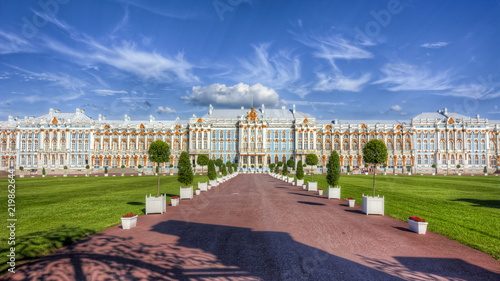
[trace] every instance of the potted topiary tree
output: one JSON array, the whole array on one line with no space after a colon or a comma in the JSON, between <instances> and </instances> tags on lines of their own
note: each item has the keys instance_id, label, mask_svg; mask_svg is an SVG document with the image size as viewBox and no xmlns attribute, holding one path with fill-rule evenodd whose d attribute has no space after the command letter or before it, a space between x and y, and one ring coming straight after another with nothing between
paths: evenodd
<instances>
[{"instance_id":1,"label":"potted topiary tree","mask_svg":"<svg viewBox=\"0 0 500 281\"><path fill-rule=\"evenodd\" d=\"M269 167L269 169L270 173L274 173L274 169L276 165L277 164L271 163L270 163L268 167Z\"/></svg>"},{"instance_id":2,"label":"potted topiary tree","mask_svg":"<svg viewBox=\"0 0 500 281\"><path fill-rule=\"evenodd\" d=\"M218 174L220 175L221 173L220 168L223 163L223 160L219 158L220 159L216 159L215 161L215 165L218 169L219 167L219 171Z\"/></svg>"},{"instance_id":3,"label":"potted topiary tree","mask_svg":"<svg viewBox=\"0 0 500 281\"><path fill-rule=\"evenodd\" d=\"M372 139L367 143L363 149L363 158L366 163L369 163L374 165L373 179L372 196L363 196L362 207L362 211L367 214L384 214L384 197L375 197L376 177L376 168L378 164L384 163L387 159L388 155L386 146L383 141L376 139Z\"/></svg>"},{"instance_id":4,"label":"potted topiary tree","mask_svg":"<svg viewBox=\"0 0 500 281\"><path fill-rule=\"evenodd\" d=\"M106 165L104 168L104 176L107 177L108 175L108 168Z\"/></svg>"},{"instance_id":5,"label":"potted topiary tree","mask_svg":"<svg viewBox=\"0 0 500 281\"><path fill-rule=\"evenodd\" d=\"M227 172L229 175L233 174L233 167L231 162L229 161L227 161L226 164Z\"/></svg>"},{"instance_id":6,"label":"potted topiary tree","mask_svg":"<svg viewBox=\"0 0 500 281\"><path fill-rule=\"evenodd\" d=\"M42 168L42 177L46 177L46 172L45 168Z\"/></svg>"},{"instance_id":7,"label":"potted topiary tree","mask_svg":"<svg viewBox=\"0 0 500 281\"><path fill-rule=\"evenodd\" d=\"M293 170L295 167L295 163L294 159L290 158L286 163L288 167L289 168Z\"/></svg>"},{"instance_id":8,"label":"potted topiary tree","mask_svg":"<svg viewBox=\"0 0 500 281\"><path fill-rule=\"evenodd\" d=\"M431 167L434 168L434 173L433 171L432 175L436 175L437 171L436 166L435 164L432 164Z\"/></svg>"},{"instance_id":9,"label":"potted topiary tree","mask_svg":"<svg viewBox=\"0 0 500 281\"><path fill-rule=\"evenodd\" d=\"M91 166L87 165L85 167L86 171L87 169L86 173L86 177L88 177L90 173L89 172L90 167Z\"/></svg>"},{"instance_id":10,"label":"potted topiary tree","mask_svg":"<svg viewBox=\"0 0 500 281\"><path fill-rule=\"evenodd\" d=\"M340 159L338 154L336 150L333 150L329 158L327 166L327 174L326 179L328 184L327 193L327 199L340 199L341 193L341 188L338 184L340 176L341 170L340 163Z\"/></svg>"},{"instance_id":11,"label":"potted topiary tree","mask_svg":"<svg viewBox=\"0 0 500 281\"><path fill-rule=\"evenodd\" d=\"M350 167L348 164L347 169L347 175L350 175Z\"/></svg>"},{"instance_id":12,"label":"potted topiary tree","mask_svg":"<svg viewBox=\"0 0 500 281\"><path fill-rule=\"evenodd\" d=\"M148 152L150 161L157 163L157 169L161 163L169 162L170 152L170 147L166 142L159 140L156 141L151 143ZM156 196L146 196L146 214L153 213L162 213L166 211L166 195L160 195L160 175L161 174L157 173L157 189ZM107 170L107 167L104 168Z\"/></svg>"},{"instance_id":13,"label":"potted topiary tree","mask_svg":"<svg viewBox=\"0 0 500 281\"><path fill-rule=\"evenodd\" d=\"M139 173L138 171L138 176L142 176L142 170L143 166L139 164L137 167L138 167Z\"/></svg>"},{"instance_id":14,"label":"potted topiary tree","mask_svg":"<svg viewBox=\"0 0 500 281\"><path fill-rule=\"evenodd\" d=\"M308 154L306 157L306 164L310 166L311 166L311 181L308 182L308 191L317 191L317 182L313 182L313 176L314 172L312 166L314 166L318 164L318 158L316 154Z\"/></svg>"},{"instance_id":15,"label":"potted topiary tree","mask_svg":"<svg viewBox=\"0 0 500 281\"><path fill-rule=\"evenodd\" d=\"M297 179L296 181L296 185L302 187L303 183L304 185L304 179L303 181L304 176L304 172L303 167L302 160L299 160L297 166L296 175Z\"/></svg>"},{"instance_id":16,"label":"potted topiary tree","mask_svg":"<svg viewBox=\"0 0 500 281\"><path fill-rule=\"evenodd\" d=\"M62 168L65 170L64 173L63 177L67 177L67 171L68 167L66 165Z\"/></svg>"},{"instance_id":17,"label":"potted topiary tree","mask_svg":"<svg viewBox=\"0 0 500 281\"><path fill-rule=\"evenodd\" d=\"M369 164L367 163L364 165L365 169L365 175L368 175L369 174L368 171Z\"/></svg>"},{"instance_id":18,"label":"potted topiary tree","mask_svg":"<svg viewBox=\"0 0 500 281\"><path fill-rule=\"evenodd\" d=\"M233 166L233 170L234 170L236 174L238 170L238 163L233 163L232 166Z\"/></svg>"},{"instance_id":19,"label":"potted topiary tree","mask_svg":"<svg viewBox=\"0 0 500 281\"><path fill-rule=\"evenodd\" d=\"M483 171L484 175L487 176L488 174L487 166L484 166Z\"/></svg>"},{"instance_id":20,"label":"potted topiary tree","mask_svg":"<svg viewBox=\"0 0 500 281\"><path fill-rule=\"evenodd\" d=\"M457 164L459 165L456 165L457 171L457 175L460 176L461 175L460 171L461 165Z\"/></svg>"},{"instance_id":21,"label":"potted topiary tree","mask_svg":"<svg viewBox=\"0 0 500 281\"><path fill-rule=\"evenodd\" d=\"M179 169L178 176L178 180L183 186L180 187L180 199L193 199L193 186L188 186L192 184L194 177L192 168L188 153L186 151L182 151L179 159L178 168Z\"/></svg>"},{"instance_id":22,"label":"potted topiary tree","mask_svg":"<svg viewBox=\"0 0 500 281\"><path fill-rule=\"evenodd\" d=\"M411 166L406 166L407 171L408 175L411 175Z\"/></svg>"},{"instance_id":23,"label":"potted topiary tree","mask_svg":"<svg viewBox=\"0 0 500 281\"><path fill-rule=\"evenodd\" d=\"M170 171L169 175L173 175L173 170L171 170L175 167L173 166L175 165L171 164L169 166L169 173Z\"/></svg>"},{"instance_id":24,"label":"potted topiary tree","mask_svg":"<svg viewBox=\"0 0 500 281\"><path fill-rule=\"evenodd\" d=\"M215 165L214 161L210 159L208 162L208 168L207 175L209 179L209 187L207 188L210 188L218 185L218 184L216 180L217 176L216 172Z\"/></svg>"}]
</instances>

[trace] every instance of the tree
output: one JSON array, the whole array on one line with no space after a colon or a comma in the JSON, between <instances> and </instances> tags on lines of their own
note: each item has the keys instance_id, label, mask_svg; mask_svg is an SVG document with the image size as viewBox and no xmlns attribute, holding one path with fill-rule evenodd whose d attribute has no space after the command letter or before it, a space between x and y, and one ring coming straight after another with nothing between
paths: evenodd
<instances>
[{"instance_id":1,"label":"tree","mask_svg":"<svg viewBox=\"0 0 500 281\"><path fill-rule=\"evenodd\" d=\"M220 172L221 172L223 176L226 176L227 175L227 171L225 163L224 165L223 163L220 167Z\"/></svg>"},{"instance_id":2,"label":"tree","mask_svg":"<svg viewBox=\"0 0 500 281\"><path fill-rule=\"evenodd\" d=\"M215 161L215 165L220 168L223 164L223 160L219 158L220 159L216 159Z\"/></svg>"},{"instance_id":3,"label":"tree","mask_svg":"<svg viewBox=\"0 0 500 281\"><path fill-rule=\"evenodd\" d=\"M336 150L333 150L329 159L327 166L327 174L326 178L327 182L331 187L335 187L338 186L339 179L341 173L340 160L339 156Z\"/></svg>"},{"instance_id":4,"label":"tree","mask_svg":"<svg viewBox=\"0 0 500 281\"><path fill-rule=\"evenodd\" d=\"M274 172L277 174L279 174L279 166L277 165L276 164Z\"/></svg>"},{"instance_id":5,"label":"tree","mask_svg":"<svg viewBox=\"0 0 500 281\"><path fill-rule=\"evenodd\" d=\"M182 150L179 160L178 166L179 170L178 175L178 181L182 184L186 186L190 185L193 181L194 176L193 173L191 165L191 161L189 160L189 156L187 152Z\"/></svg>"},{"instance_id":6,"label":"tree","mask_svg":"<svg viewBox=\"0 0 500 281\"><path fill-rule=\"evenodd\" d=\"M296 175L297 179L303 179L304 177L304 172L303 167L302 160L299 160L297 166Z\"/></svg>"},{"instance_id":7,"label":"tree","mask_svg":"<svg viewBox=\"0 0 500 281\"><path fill-rule=\"evenodd\" d=\"M233 172L232 163L229 161L227 161L226 165L228 174L232 174Z\"/></svg>"},{"instance_id":8,"label":"tree","mask_svg":"<svg viewBox=\"0 0 500 281\"><path fill-rule=\"evenodd\" d=\"M287 159L287 163L286 161L288 167L292 169L296 168L295 167L295 162L292 158L288 160Z\"/></svg>"},{"instance_id":9,"label":"tree","mask_svg":"<svg viewBox=\"0 0 500 281\"><path fill-rule=\"evenodd\" d=\"M282 172L282 174L286 176L288 173L287 165L284 165Z\"/></svg>"},{"instance_id":10,"label":"tree","mask_svg":"<svg viewBox=\"0 0 500 281\"><path fill-rule=\"evenodd\" d=\"M202 168L202 175L203 173L203 166L206 166L207 165L209 160L208 155L204 154L200 154L202 155L198 155L197 162L197 164L201 166Z\"/></svg>"},{"instance_id":11,"label":"tree","mask_svg":"<svg viewBox=\"0 0 500 281\"><path fill-rule=\"evenodd\" d=\"M238 163L234 163L232 164L234 172L237 172L238 168Z\"/></svg>"},{"instance_id":12,"label":"tree","mask_svg":"<svg viewBox=\"0 0 500 281\"><path fill-rule=\"evenodd\" d=\"M107 174L108 172L108 168L106 165L104 168L104 174Z\"/></svg>"},{"instance_id":13,"label":"tree","mask_svg":"<svg viewBox=\"0 0 500 281\"><path fill-rule=\"evenodd\" d=\"M160 163L164 163L169 161L170 153L170 148L169 146L166 142L159 140L156 141L151 143L148 150L149 157L149 161L157 163L157 169L159 169ZM157 192L156 197L160 197L160 175L161 174L157 173ZM107 173L107 167L105 167L105 173Z\"/></svg>"},{"instance_id":14,"label":"tree","mask_svg":"<svg viewBox=\"0 0 500 281\"><path fill-rule=\"evenodd\" d=\"M208 170L207 175L210 181L211 180L215 180L217 176L216 177L216 172L215 165L213 160L209 159L208 164Z\"/></svg>"},{"instance_id":15,"label":"tree","mask_svg":"<svg viewBox=\"0 0 500 281\"><path fill-rule=\"evenodd\" d=\"M269 168L271 172L273 172L276 165L277 164L272 163L270 165L269 163Z\"/></svg>"},{"instance_id":16,"label":"tree","mask_svg":"<svg viewBox=\"0 0 500 281\"><path fill-rule=\"evenodd\" d=\"M372 139L367 143L363 149L363 160L367 163L374 164L373 183L373 191L372 196L376 197L375 196L376 173L376 168L378 164L382 164L386 162L388 157L387 148L383 141L376 139Z\"/></svg>"},{"instance_id":17,"label":"tree","mask_svg":"<svg viewBox=\"0 0 500 281\"><path fill-rule=\"evenodd\" d=\"M42 175L46 176L44 175L46 175L46 171L45 168L42 168Z\"/></svg>"},{"instance_id":18,"label":"tree","mask_svg":"<svg viewBox=\"0 0 500 281\"><path fill-rule=\"evenodd\" d=\"M278 167L281 167L283 164L283 162L279 161L277 164Z\"/></svg>"},{"instance_id":19,"label":"tree","mask_svg":"<svg viewBox=\"0 0 500 281\"><path fill-rule=\"evenodd\" d=\"M314 166L318 164L318 158L316 154L308 154L306 157L306 164L310 166L312 166ZM311 182L313 179L313 171L312 167L311 168Z\"/></svg>"}]
</instances>

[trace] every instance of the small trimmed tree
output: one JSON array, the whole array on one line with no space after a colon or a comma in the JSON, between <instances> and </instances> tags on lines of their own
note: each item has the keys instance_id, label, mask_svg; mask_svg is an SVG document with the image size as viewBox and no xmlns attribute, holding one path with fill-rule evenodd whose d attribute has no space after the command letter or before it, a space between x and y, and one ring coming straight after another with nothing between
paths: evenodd
<instances>
[{"instance_id":1,"label":"small trimmed tree","mask_svg":"<svg viewBox=\"0 0 500 281\"><path fill-rule=\"evenodd\" d=\"M188 154L186 151L182 151L179 160L178 166L179 170L178 177L178 181L185 186L186 186L190 185L193 181L194 177L190 159Z\"/></svg>"},{"instance_id":2,"label":"small trimmed tree","mask_svg":"<svg viewBox=\"0 0 500 281\"><path fill-rule=\"evenodd\" d=\"M46 175L46 171L45 168L42 168L42 175L46 176L44 175Z\"/></svg>"},{"instance_id":3,"label":"small trimmed tree","mask_svg":"<svg viewBox=\"0 0 500 281\"><path fill-rule=\"evenodd\" d=\"M287 161L286 163L289 168L294 169L295 167L295 163L294 159L290 158L292 159L287 160Z\"/></svg>"},{"instance_id":4,"label":"small trimmed tree","mask_svg":"<svg viewBox=\"0 0 500 281\"><path fill-rule=\"evenodd\" d=\"M270 162L269 167L270 171L273 172L276 165L277 164L271 163Z\"/></svg>"},{"instance_id":5,"label":"small trimmed tree","mask_svg":"<svg viewBox=\"0 0 500 281\"><path fill-rule=\"evenodd\" d=\"M237 172L238 170L238 163L234 163L232 164L234 172Z\"/></svg>"},{"instance_id":6,"label":"small trimmed tree","mask_svg":"<svg viewBox=\"0 0 500 281\"><path fill-rule=\"evenodd\" d=\"M227 161L226 164L226 166L228 174L232 174L233 172L232 163L229 161Z\"/></svg>"},{"instance_id":7,"label":"small trimmed tree","mask_svg":"<svg viewBox=\"0 0 500 281\"><path fill-rule=\"evenodd\" d=\"M326 179L329 186L334 187L338 186L339 179L341 173L340 160L339 156L336 150L333 150L329 159L327 166L327 174Z\"/></svg>"},{"instance_id":8,"label":"small trimmed tree","mask_svg":"<svg viewBox=\"0 0 500 281\"><path fill-rule=\"evenodd\" d=\"M202 168L202 175L203 173L203 167L207 165L209 160L208 155L204 154L200 154L202 155L198 155L197 162L197 164L201 166Z\"/></svg>"},{"instance_id":9,"label":"small trimmed tree","mask_svg":"<svg viewBox=\"0 0 500 281\"><path fill-rule=\"evenodd\" d=\"M222 164L220 167L220 171L224 177L225 176L227 175L227 169L225 164Z\"/></svg>"},{"instance_id":10,"label":"small trimmed tree","mask_svg":"<svg viewBox=\"0 0 500 281\"><path fill-rule=\"evenodd\" d=\"M483 171L484 174L487 174L488 170L487 171L487 166L484 166Z\"/></svg>"},{"instance_id":11,"label":"small trimmed tree","mask_svg":"<svg viewBox=\"0 0 500 281\"><path fill-rule=\"evenodd\" d=\"M284 175L284 176L288 175L288 172L287 165L285 165L283 166L282 175Z\"/></svg>"},{"instance_id":12,"label":"small trimmed tree","mask_svg":"<svg viewBox=\"0 0 500 281\"><path fill-rule=\"evenodd\" d=\"M302 160L299 160L297 166L296 175L297 179L303 179L304 177L304 172L303 167Z\"/></svg>"},{"instance_id":13,"label":"small trimmed tree","mask_svg":"<svg viewBox=\"0 0 500 281\"><path fill-rule=\"evenodd\" d=\"M277 164L275 167L274 173L279 174L279 167Z\"/></svg>"},{"instance_id":14,"label":"small trimmed tree","mask_svg":"<svg viewBox=\"0 0 500 281\"><path fill-rule=\"evenodd\" d=\"M169 145L165 142L160 140L158 140L151 143L148 150L149 157L149 161L157 163L157 168L156 166L157 171L159 170L160 163L164 163L169 161L170 153L170 149ZM160 197L160 176L159 172L157 172L157 191L156 197ZM107 173L107 167L105 167L105 173Z\"/></svg>"},{"instance_id":15,"label":"small trimmed tree","mask_svg":"<svg viewBox=\"0 0 500 281\"><path fill-rule=\"evenodd\" d=\"M376 169L377 165L385 163L388 157L387 148L384 142L380 140L376 139L372 139L367 143L363 149L363 158L366 163L374 164L373 183L373 191L372 196L375 197L376 175Z\"/></svg>"},{"instance_id":16,"label":"small trimmed tree","mask_svg":"<svg viewBox=\"0 0 500 281\"><path fill-rule=\"evenodd\" d=\"M216 173L215 164L213 160L209 159L208 164L208 170L207 175L210 181L211 180L215 180L217 176Z\"/></svg>"},{"instance_id":17,"label":"small trimmed tree","mask_svg":"<svg viewBox=\"0 0 500 281\"><path fill-rule=\"evenodd\" d=\"M219 158L215 160L215 165L220 168L223 164L223 160Z\"/></svg>"},{"instance_id":18,"label":"small trimmed tree","mask_svg":"<svg viewBox=\"0 0 500 281\"><path fill-rule=\"evenodd\" d=\"M308 154L306 157L306 164L310 166L315 166L316 165L317 165L319 160L316 154ZM313 179L313 168L311 167L311 182Z\"/></svg>"},{"instance_id":19,"label":"small trimmed tree","mask_svg":"<svg viewBox=\"0 0 500 281\"><path fill-rule=\"evenodd\" d=\"M104 174L107 174L108 172L108 168L106 165L104 168Z\"/></svg>"}]
</instances>

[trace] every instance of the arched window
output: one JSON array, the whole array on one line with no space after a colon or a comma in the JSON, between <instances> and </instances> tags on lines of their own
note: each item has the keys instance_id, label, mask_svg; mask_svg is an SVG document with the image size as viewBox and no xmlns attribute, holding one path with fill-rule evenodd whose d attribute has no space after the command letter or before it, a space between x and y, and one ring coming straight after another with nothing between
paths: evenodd
<instances>
[{"instance_id":1,"label":"arched window","mask_svg":"<svg viewBox=\"0 0 500 281\"><path fill-rule=\"evenodd\" d=\"M338 150L336 151L340 150L340 145L338 141L336 140L334 143L334 150Z\"/></svg>"},{"instance_id":2,"label":"arched window","mask_svg":"<svg viewBox=\"0 0 500 281\"><path fill-rule=\"evenodd\" d=\"M402 145L401 140L397 140L396 146L396 150L402 150Z\"/></svg>"},{"instance_id":3,"label":"arched window","mask_svg":"<svg viewBox=\"0 0 500 281\"><path fill-rule=\"evenodd\" d=\"M419 154L417 157L417 163L418 165L422 165L422 158Z\"/></svg>"},{"instance_id":4,"label":"arched window","mask_svg":"<svg viewBox=\"0 0 500 281\"><path fill-rule=\"evenodd\" d=\"M349 144L347 140L345 140L344 143L344 148L342 149L346 150L349 150Z\"/></svg>"},{"instance_id":5,"label":"arched window","mask_svg":"<svg viewBox=\"0 0 500 281\"><path fill-rule=\"evenodd\" d=\"M353 150L357 150L358 148L358 144L356 140L353 140L352 144L352 148Z\"/></svg>"},{"instance_id":6,"label":"arched window","mask_svg":"<svg viewBox=\"0 0 500 281\"><path fill-rule=\"evenodd\" d=\"M411 150L411 144L410 140L406 140L405 144L406 144L405 146L405 150Z\"/></svg>"},{"instance_id":7,"label":"arched window","mask_svg":"<svg viewBox=\"0 0 500 281\"><path fill-rule=\"evenodd\" d=\"M393 150L394 149L393 144L393 142L389 140L388 143L387 148L388 146L388 150Z\"/></svg>"}]
</instances>

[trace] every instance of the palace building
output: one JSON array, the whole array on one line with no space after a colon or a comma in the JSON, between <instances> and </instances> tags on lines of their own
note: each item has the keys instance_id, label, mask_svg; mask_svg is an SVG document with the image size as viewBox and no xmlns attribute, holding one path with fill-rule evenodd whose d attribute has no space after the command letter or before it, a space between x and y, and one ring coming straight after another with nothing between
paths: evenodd
<instances>
[{"instance_id":1,"label":"palace building","mask_svg":"<svg viewBox=\"0 0 500 281\"><path fill-rule=\"evenodd\" d=\"M163 168L176 167L181 151L187 151L195 164L198 155L206 154L211 158L238 163L240 167L267 168L270 163L285 162L290 159L304 161L307 154L313 153L319 156L318 170L323 170L333 149L338 151L344 171L364 168L362 149L369 140L376 138L384 141L388 149L389 156L385 167L378 168L389 173L405 173L408 168L415 173L451 172L482 173L485 166L489 173L497 171L500 158L500 120L488 120L477 116L473 118L442 109L436 112L424 112L408 120L318 120L312 115L297 111L294 104L291 108L269 109L264 107L245 109L215 109L210 105L207 114L199 117L194 115L188 120L157 120L153 115L147 120L133 120L126 114L122 120L108 120L100 114L96 120L88 116L79 108L73 113L62 113L51 108L44 116L19 118L10 116L7 121L0 121L0 169L4 170L13 167L39 172L44 168L50 171L59 171L65 167L70 170L84 170L88 167L92 171L102 171L104 167L115 168L119 167L153 169L153 164L148 159L148 145L159 138L171 146L171 162L165 164Z\"/></svg>"}]
</instances>

